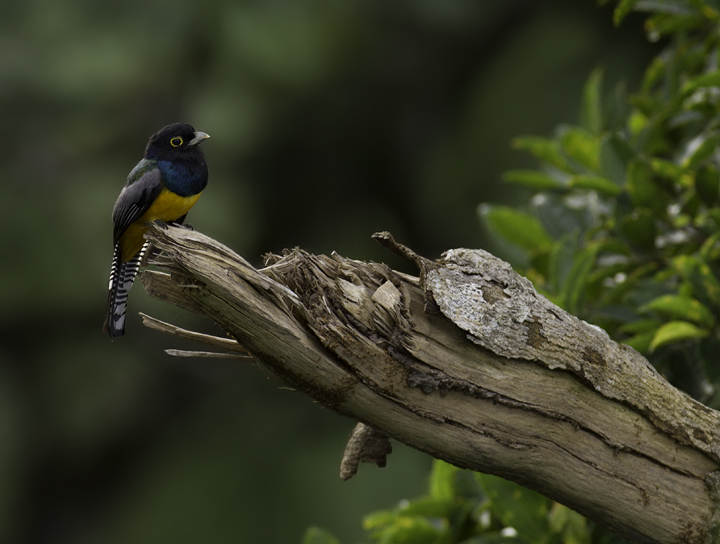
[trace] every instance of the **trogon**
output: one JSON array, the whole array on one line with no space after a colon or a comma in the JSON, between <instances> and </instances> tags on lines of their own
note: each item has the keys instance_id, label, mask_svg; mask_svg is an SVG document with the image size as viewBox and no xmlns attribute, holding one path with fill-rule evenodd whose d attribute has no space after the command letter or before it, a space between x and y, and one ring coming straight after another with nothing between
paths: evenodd
<instances>
[{"instance_id":1,"label":"trogon","mask_svg":"<svg viewBox=\"0 0 720 544\"><path fill-rule=\"evenodd\" d=\"M176 123L163 128L149 138L144 157L133 169L128 176L126 184L116 202L112 212L114 252L110 276L106 319L103 328L112 337L123 336L128 295L148 245L143 236L149 222L158 220L167 223L182 224L187 213L197 201L208 182L208 170L199 144L210 136L206 133L195 131L191 125Z\"/></svg>"}]
</instances>

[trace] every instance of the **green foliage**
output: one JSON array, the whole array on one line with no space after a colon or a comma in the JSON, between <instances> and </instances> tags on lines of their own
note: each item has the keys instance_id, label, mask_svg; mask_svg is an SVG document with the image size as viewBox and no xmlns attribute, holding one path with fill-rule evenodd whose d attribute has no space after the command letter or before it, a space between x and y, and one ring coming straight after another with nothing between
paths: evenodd
<instances>
[{"instance_id":1,"label":"green foliage","mask_svg":"<svg viewBox=\"0 0 720 544\"><path fill-rule=\"evenodd\" d=\"M302 544L340 544L340 541L329 532L321 528L315 527L311 527L306 530L302 540Z\"/></svg>"},{"instance_id":2,"label":"green foliage","mask_svg":"<svg viewBox=\"0 0 720 544\"><path fill-rule=\"evenodd\" d=\"M547 536L550 532L549 513L550 501L537 493L495 476L477 473L475 476L490 500L490 511L505 527L513 527L522 541L542 543L548 541Z\"/></svg>"},{"instance_id":3,"label":"green foliage","mask_svg":"<svg viewBox=\"0 0 720 544\"><path fill-rule=\"evenodd\" d=\"M648 351L652 352L657 348L664 345L686 340L702 338L708 335L708 331L700 328L686 321L670 321L662 325L655 331L652 339L648 347Z\"/></svg>"},{"instance_id":4,"label":"green foliage","mask_svg":"<svg viewBox=\"0 0 720 544\"><path fill-rule=\"evenodd\" d=\"M545 252L551 247L552 239L543 228L539 220L529 214L507 207L497 207L488 208L484 214L484 218L489 227L499 232L510 242L529 252Z\"/></svg>"},{"instance_id":5,"label":"green foliage","mask_svg":"<svg viewBox=\"0 0 720 544\"><path fill-rule=\"evenodd\" d=\"M503 251L544 294L572 313L605 328L615 338L645 354L669 379L703 402L719 408L720 370L715 362L720 341L720 141L720 32L720 4L715 0L619 0L613 16L617 25L633 10L649 12L645 27L650 40L668 39L662 51L648 66L639 92L627 96L621 84L604 99L602 70L592 71L583 90L579 126L559 125L553 138L526 135L512 140L513 147L531 153L540 163L538 170L513 170L506 173L503 181L529 189L533 195L525 209L483 204L478 207L481 221ZM521 486L490 475L469 473L436 460L427 495L366 517L364 526L375 543L478 544L503 541L530 544L608 544L622 541L573 511Z\"/></svg>"},{"instance_id":6,"label":"green foliage","mask_svg":"<svg viewBox=\"0 0 720 544\"><path fill-rule=\"evenodd\" d=\"M480 207L482 220L506 253L535 284L538 290L572 313L601 326L613 336L645 354L659 370L702 401L718 408L718 381L709 382L715 359L707 356L719 339L717 323L720 316L720 99L719 41L717 29L720 3L702 0L620 0L613 17L617 25L634 9L650 13L645 25L650 39L667 38L667 44L647 68L640 91L626 96L620 85L604 99L602 70L592 71L583 90L579 126L561 125L552 139L529 136L514 139L513 146L529 152L540 162L540 170L509 171L504 181L521 184L535 194L524 211L484 204ZM698 359L692 382L675 362L679 353L693 353Z\"/></svg>"},{"instance_id":7,"label":"green foliage","mask_svg":"<svg viewBox=\"0 0 720 544\"><path fill-rule=\"evenodd\" d=\"M429 484L429 494L411 501L402 501L398 507L392 510L376 512L364 517L363 526L370 534L374 542L385 544L423 543L432 544L447 544L461 542L478 533L479 516L483 509L486 499L481 489L472 479L472 475L441 461L435 461Z\"/></svg>"},{"instance_id":8,"label":"green foliage","mask_svg":"<svg viewBox=\"0 0 720 544\"><path fill-rule=\"evenodd\" d=\"M396 508L370 513L363 521L363 526L374 543L385 544L488 544L496 542L526 544L591 544L592 534L588 522L579 514L532 491L498 477L462 470L437 459L433 466L427 495L408 501L402 501ZM310 528L306 533L302 544L333 544L339 541L322 529Z\"/></svg>"},{"instance_id":9,"label":"green foliage","mask_svg":"<svg viewBox=\"0 0 720 544\"><path fill-rule=\"evenodd\" d=\"M640 309L647 311L654 312L660 315L687 320L704 327L712 327L714 319L709 309L701 303L691 297L682 295L664 295L654 299Z\"/></svg>"}]
</instances>

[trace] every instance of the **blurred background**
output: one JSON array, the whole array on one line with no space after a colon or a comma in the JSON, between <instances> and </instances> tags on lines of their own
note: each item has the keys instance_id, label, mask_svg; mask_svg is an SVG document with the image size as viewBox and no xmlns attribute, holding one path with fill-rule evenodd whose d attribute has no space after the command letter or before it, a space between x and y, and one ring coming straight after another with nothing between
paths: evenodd
<instances>
[{"instance_id":1,"label":"blurred background","mask_svg":"<svg viewBox=\"0 0 720 544\"><path fill-rule=\"evenodd\" d=\"M0 184L0 245L0 541L11 543L295 543L309 525L323 525L347 544L363 541L362 515L424 491L431 459L396 442L387 469L365 466L347 483L338 477L341 454L354 423L286 389L249 362L172 359L163 348L196 348L141 326L139 310L187 328L218 334L212 323L150 299L138 283L131 294L126 337L111 342L101 331L111 255L111 209L129 171L141 157L148 137L165 124L181 120L213 136L204 145L211 183L187 219L196 229L222 242L259 267L262 254L293 247L384 262L410 273L413 269L370 240L374 231L390 230L398 240L431 259L452 247L492 248L480 227L476 207L483 202L520 203L526 194L499 181L503 170L532 166L530 159L510 148L511 137L523 134L549 135L557 123L577 121L581 87L593 68L603 66L607 87L623 79L632 91L655 48L646 42L640 18L626 20L619 30L611 25L611 5L600 8L591 0L237 0L174 1L6 0L0 4Z\"/></svg>"}]
</instances>

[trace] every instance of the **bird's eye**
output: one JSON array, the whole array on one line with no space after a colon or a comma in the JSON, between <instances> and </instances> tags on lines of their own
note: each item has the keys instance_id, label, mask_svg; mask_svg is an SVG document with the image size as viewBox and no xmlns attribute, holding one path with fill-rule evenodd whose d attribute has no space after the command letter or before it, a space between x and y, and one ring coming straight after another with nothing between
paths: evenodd
<instances>
[{"instance_id":1,"label":"bird's eye","mask_svg":"<svg viewBox=\"0 0 720 544\"><path fill-rule=\"evenodd\" d=\"M170 140L170 144L174 147L178 147L182 145L183 143L183 139L180 137L175 137Z\"/></svg>"}]
</instances>

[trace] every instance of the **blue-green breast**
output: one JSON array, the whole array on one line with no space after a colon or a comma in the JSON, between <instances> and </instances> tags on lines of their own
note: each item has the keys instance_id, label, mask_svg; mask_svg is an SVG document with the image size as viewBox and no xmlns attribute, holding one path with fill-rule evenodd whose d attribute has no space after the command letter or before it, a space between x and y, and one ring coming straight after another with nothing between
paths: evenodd
<instances>
[{"instance_id":1,"label":"blue-green breast","mask_svg":"<svg viewBox=\"0 0 720 544\"><path fill-rule=\"evenodd\" d=\"M167 161L159 160L157 165L161 172L163 182L169 190L178 195L185 197L193 196L199 193L206 187L208 180L208 172L207 167L204 161Z\"/></svg>"},{"instance_id":2,"label":"blue-green breast","mask_svg":"<svg viewBox=\"0 0 720 544\"><path fill-rule=\"evenodd\" d=\"M187 197L198 194L206 187L208 180L208 170L204 161L165 161L145 158L138 163L129 174L127 180L127 185L130 185L141 178L146 173L156 168L160 170L162 182L170 191L180 196Z\"/></svg>"}]
</instances>

